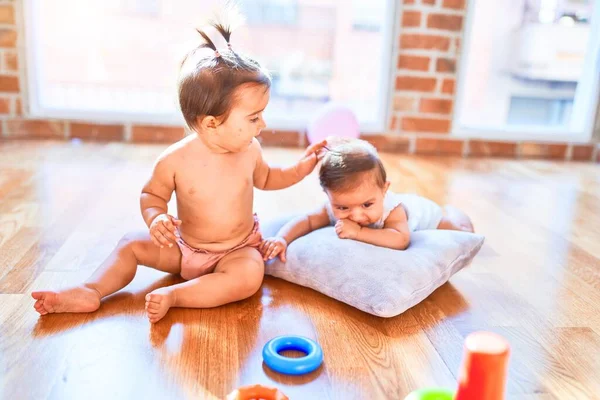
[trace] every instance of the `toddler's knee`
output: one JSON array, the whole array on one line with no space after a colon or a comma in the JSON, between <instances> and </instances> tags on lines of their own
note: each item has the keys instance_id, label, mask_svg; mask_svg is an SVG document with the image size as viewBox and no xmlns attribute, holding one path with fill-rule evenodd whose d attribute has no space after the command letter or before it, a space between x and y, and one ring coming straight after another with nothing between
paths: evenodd
<instances>
[{"instance_id":1,"label":"toddler's knee","mask_svg":"<svg viewBox=\"0 0 600 400\"><path fill-rule=\"evenodd\" d=\"M251 262L247 268L245 272L241 277L240 286L240 291L244 299L253 295L258 291L261 286L263 280L264 274L264 264L256 262Z\"/></svg>"},{"instance_id":2,"label":"toddler's knee","mask_svg":"<svg viewBox=\"0 0 600 400\"><path fill-rule=\"evenodd\" d=\"M240 290L241 298L246 298L250 297L256 293L260 288L262 283L262 279L258 280L256 280L245 282L245 283L241 285Z\"/></svg>"},{"instance_id":3,"label":"toddler's knee","mask_svg":"<svg viewBox=\"0 0 600 400\"><path fill-rule=\"evenodd\" d=\"M143 241L139 234L132 232L128 232L119 240L118 244L118 248L121 250L130 251L134 252L136 248L140 247L143 243Z\"/></svg>"}]
</instances>

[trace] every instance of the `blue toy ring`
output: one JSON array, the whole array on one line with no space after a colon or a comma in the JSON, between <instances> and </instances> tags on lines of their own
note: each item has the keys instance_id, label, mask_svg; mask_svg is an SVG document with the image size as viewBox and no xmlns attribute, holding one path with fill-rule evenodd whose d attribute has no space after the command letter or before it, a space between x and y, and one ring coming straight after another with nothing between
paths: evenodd
<instances>
[{"instance_id":1,"label":"blue toy ring","mask_svg":"<svg viewBox=\"0 0 600 400\"><path fill-rule=\"evenodd\" d=\"M266 343L263 349L263 359L266 365L273 370L280 373L290 375L300 375L312 372L318 368L323 362L323 353L319 344L312 340L301 336L277 336ZM285 350L295 350L305 352L306 356L298 358L289 358L281 355L278 353Z\"/></svg>"}]
</instances>

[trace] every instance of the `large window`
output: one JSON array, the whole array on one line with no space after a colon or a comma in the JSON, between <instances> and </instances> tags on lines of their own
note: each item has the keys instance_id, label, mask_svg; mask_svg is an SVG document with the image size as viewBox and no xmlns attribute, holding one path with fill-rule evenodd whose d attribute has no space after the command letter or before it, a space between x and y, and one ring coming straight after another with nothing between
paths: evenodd
<instances>
[{"instance_id":1,"label":"large window","mask_svg":"<svg viewBox=\"0 0 600 400\"><path fill-rule=\"evenodd\" d=\"M455 117L455 132L464 136L486 136L509 139L586 140L590 138L596 105L600 72L600 0L509 0L505 1L473 0L470 5L459 84L458 105Z\"/></svg>"},{"instance_id":2,"label":"large window","mask_svg":"<svg viewBox=\"0 0 600 400\"><path fill-rule=\"evenodd\" d=\"M65 0L26 0L25 6L31 112L34 116L160 123L182 123L176 100L176 76L179 63L184 53L201 41L195 29L223 1L209 0L111 0L95 1ZM232 37L233 47L252 55L273 72L272 101L265 112L269 128L302 128L313 113L325 102L334 101L346 104L355 111L364 130L382 130L385 126L390 70L394 0L248 0L239 2L241 11L246 15L246 22Z\"/></svg>"}]
</instances>

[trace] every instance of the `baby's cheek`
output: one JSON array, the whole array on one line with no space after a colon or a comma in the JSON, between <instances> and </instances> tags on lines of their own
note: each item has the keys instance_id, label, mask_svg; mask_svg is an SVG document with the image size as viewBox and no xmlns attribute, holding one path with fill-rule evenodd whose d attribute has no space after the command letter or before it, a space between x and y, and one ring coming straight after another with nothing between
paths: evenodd
<instances>
[{"instance_id":1,"label":"baby's cheek","mask_svg":"<svg viewBox=\"0 0 600 400\"><path fill-rule=\"evenodd\" d=\"M370 220L373 221L377 221L382 218L383 214L383 208L378 208L380 209L374 209L370 214Z\"/></svg>"},{"instance_id":2,"label":"baby's cheek","mask_svg":"<svg viewBox=\"0 0 600 400\"><path fill-rule=\"evenodd\" d=\"M338 210L333 212L334 216L338 219L344 219L346 216L344 212Z\"/></svg>"}]
</instances>

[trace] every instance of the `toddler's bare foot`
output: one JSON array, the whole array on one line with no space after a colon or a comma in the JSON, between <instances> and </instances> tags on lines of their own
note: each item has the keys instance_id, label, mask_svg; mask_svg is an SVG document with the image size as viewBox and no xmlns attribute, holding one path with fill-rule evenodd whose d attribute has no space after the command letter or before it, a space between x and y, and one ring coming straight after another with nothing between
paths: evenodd
<instances>
[{"instance_id":1,"label":"toddler's bare foot","mask_svg":"<svg viewBox=\"0 0 600 400\"><path fill-rule=\"evenodd\" d=\"M437 229L442 229L462 231L474 233L474 228L471 219L464 212L457 208L449 205L444 206L444 216Z\"/></svg>"},{"instance_id":2,"label":"toddler's bare foot","mask_svg":"<svg viewBox=\"0 0 600 400\"><path fill-rule=\"evenodd\" d=\"M145 300L146 300L145 307L150 323L156 323L165 316L167 312L174 302L174 294L171 288L159 288L146 295Z\"/></svg>"},{"instance_id":3,"label":"toddler's bare foot","mask_svg":"<svg viewBox=\"0 0 600 400\"><path fill-rule=\"evenodd\" d=\"M54 292L55 291L40 291L32 292L32 297L37 300L34 305L35 310L42 315L50 313L64 313L69 312L73 313L82 312L92 312L98 309L100 305L100 294L97 290L82 285L77 287Z\"/></svg>"},{"instance_id":4,"label":"toddler's bare foot","mask_svg":"<svg viewBox=\"0 0 600 400\"><path fill-rule=\"evenodd\" d=\"M472 222L468 215L461 210L455 207L451 206L447 206L446 209L449 213L456 224L460 230L473 233L474 229Z\"/></svg>"}]
</instances>

